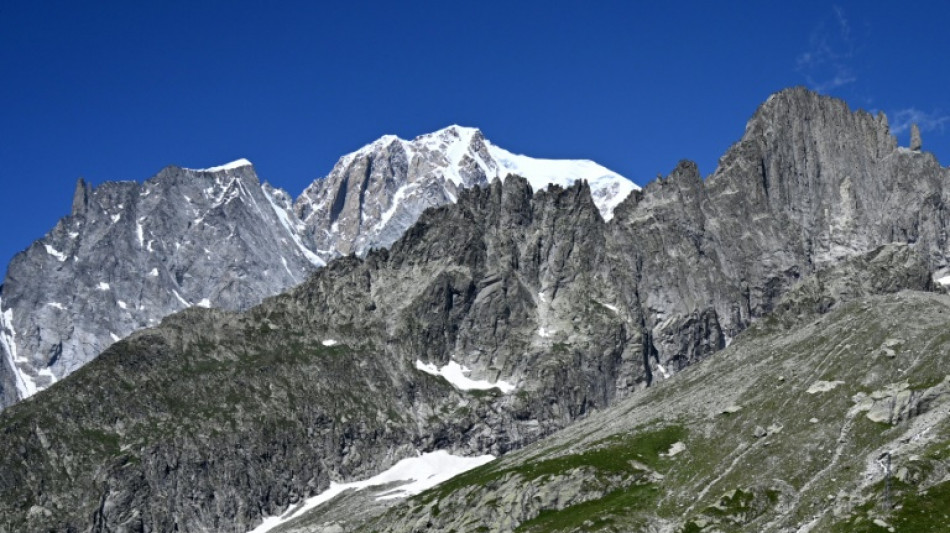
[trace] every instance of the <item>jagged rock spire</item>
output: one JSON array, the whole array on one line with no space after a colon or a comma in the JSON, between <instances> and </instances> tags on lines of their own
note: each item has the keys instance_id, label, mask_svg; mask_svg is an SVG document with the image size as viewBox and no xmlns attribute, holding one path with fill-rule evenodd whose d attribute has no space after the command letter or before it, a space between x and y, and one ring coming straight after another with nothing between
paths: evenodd
<instances>
[{"instance_id":1,"label":"jagged rock spire","mask_svg":"<svg viewBox=\"0 0 950 533\"><path fill-rule=\"evenodd\" d=\"M912 124L911 126L910 143L909 147L911 150L920 151L922 147L922 140L920 130L917 124Z\"/></svg>"},{"instance_id":2,"label":"jagged rock spire","mask_svg":"<svg viewBox=\"0 0 950 533\"><path fill-rule=\"evenodd\" d=\"M79 177L76 184L72 205L72 215L76 216L84 212L88 201L89 186L82 177Z\"/></svg>"}]
</instances>

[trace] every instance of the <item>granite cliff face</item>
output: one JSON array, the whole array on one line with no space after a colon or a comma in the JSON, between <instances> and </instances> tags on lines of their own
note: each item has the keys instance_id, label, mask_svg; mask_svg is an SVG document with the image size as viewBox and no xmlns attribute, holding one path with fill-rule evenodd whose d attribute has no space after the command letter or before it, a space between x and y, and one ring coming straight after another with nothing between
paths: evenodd
<instances>
[{"instance_id":1,"label":"granite cliff face","mask_svg":"<svg viewBox=\"0 0 950 533\"><path fill-rule=\"evenodd\" d=\"M779 297L801 278L820 269L888 243L910 243L923 255L936 280L949 270L950 174L931 154L900 148L888 131L886 117L850 111L844 102L797 88L776 93L754 113L741 140L726 152L715 172L703 182L692 162L681 163L668 178L653 182L618 206L609 230L620 249L611 255L625 258L629 302L654 346L650 348L653 378L697 360L726 344L755 318L770 311Z\"/></svg>"},{"instance_id":2,"label":"granite cliff face","mask_svg":"<svg viewBox=\"0 0 950 533\"><path fill-rule=\"evenodd\" d=\"M428 210L388 249L337 259L294 289L241 313L190 309L112 346L98 359L44 393L0 413L0 430L14 452L0 458L0 524L11 531L58 529L146 530L167 529L242 531L337 482L366 478L415 453L442 450L468 455L508 453L634 396L724 349L757 320L804 325L808 313L823 312L847 302L904 289L927 291L947 273L948 172L930 154L898 148L887 130L886 118L850 111L844 103L798 88L777 93L757 110L741 140L726 153L715 173L704 182L693 163L683 162L668 176L625 198L606 222L587 182L538 190L526 178L512 177L458 192L457 203ZM341 160L339 225L358 222L345 215L365 185L351 190L352 176L370 176L365 183L388 183L371 156L360 162ZM423 369L467 366L472 379L513 385L512 392L462 390ZM646 462L634 477L610 476L600 494L654 482L662 472ZM325 197L305 195L295 209L305 227L324 215L300 207ZM404 531L422 526L434 513L428 507L422 515L407 511ZM513 511L511 528L542 510L544 505ZM398 159L404 143L388 141L383 160ZM758 350L754 345L741 353L752 365ZM941 305L921 306L938 315Z\"/></svg>"},{"instance_id":3,"label":"granite cliff face","mask_svg":"<svg viewBox=\"0 0 950 533\"><path fill-rule=\"evenodd\" d=\"M136 330L156 324L163 316L194 305L234 310L245 309L300 282L332 258L392 244L428 207L454 202L462 189L484 184L511 168L530 178L537 189L552 181L566 185L583 178L593 183L595 200L605 218L636 185L593 162L540 160L512 154L490 144L478 130L454 126L409 142L388 136L342 158L328 177L314 182L295 203L287 192L261 183L247 160L200 171L169 166L147 182L106 183L94 189L80 179L74 196L72 212L49 233L11 261L0 297L0 408L31 395L78 369L114 342Z\"/></svg>"}]
</instances>

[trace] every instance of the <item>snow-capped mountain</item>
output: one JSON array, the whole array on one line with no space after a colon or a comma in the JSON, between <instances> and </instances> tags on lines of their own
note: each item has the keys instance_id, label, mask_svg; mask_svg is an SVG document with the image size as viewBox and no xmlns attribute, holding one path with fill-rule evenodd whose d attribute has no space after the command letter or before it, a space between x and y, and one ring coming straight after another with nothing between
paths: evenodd
<instances>
[{"instance_id":1,"label":"snow-capped mountain","mask_svg":"<svg viewBox=\"0 0 950 533\"><path fill-rule=\"evenodd\" d=\"M540 160L513 154L490 144L477 129L453 126L408 142L387 135L340 159L327 178L314 181L295 202L289 193L260 182L251 163L245 159L206 169L168 167L144 183L112 182L93 188L81 180L77 185L71 211L48 234L11 260L0 296L0 409L45 388L84 365L112 343L179 310L195 305L242 310L305 280L308 275L334 257L392 244L427 208L455 201L459 190L513 174L525 175L536 190L552 182L563 186L586 178L603 216L610 217L613 207L636 187L633 183L591 161Z\"/></svg>"},{"instance_id":2,"label":"snow-capped mountain","mask_svg":"<svg viewBox=\"0 0 950 533\"><path fill-rule=\"evenodd\" d=\"M502 180L509 174L524 176L536 191L553 184L565 187L581 179L589 181L594 200L604 218L609 220L616 205L638 186L618 174L590 160L561 160L539 159L514 154L490 143L478 129L452 126L408 141L387 135L340 159L326 179L318 180L305 190L293 208L306 227L307 238L313 241L318 253L363 254L370 248L390 246L427 208L455 202L460 189L487 184L496 177Z\"/></svg>"}]
</instances>

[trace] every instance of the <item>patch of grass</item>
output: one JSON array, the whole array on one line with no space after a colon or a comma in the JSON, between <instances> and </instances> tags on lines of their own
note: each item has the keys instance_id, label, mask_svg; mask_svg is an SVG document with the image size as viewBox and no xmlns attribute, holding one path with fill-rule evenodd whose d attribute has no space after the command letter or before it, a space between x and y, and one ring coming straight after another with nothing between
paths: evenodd
<instances>
[{"instance_id":1,"label":"patch of grass","mask_svg":"<svg viewBox=\"0 0 950 533\"><path fill-rule=\"evenodd\" d=\"M873 519L868 517L868 511L873 505L869 503L861 506L857 509L858 513L853 517L845 521L838 522L832 525L830 529L830 533L888 533L888 529L874 524Z\"/></svg>"},{"instance_id":2,"label":"patch of grass","mask_svg":"<svg viewBox=\"0 0 950 533\"><path fill-rule=\"evenodd\" d=\"M552 352L556 354L566 354L570 352L570 346L565 343L557 342L552 345Z\"/></svg>"},{"instance_id":3,"label":"patch of grass","mask_svg":"<svg viewBox=\"0 0 950 533\"><path fill-rule=\"evenodd\" d=\"M882 517L887 524L894 528L895 533L944 533L950 530L950 481L941 483L923 491L917 491L911 486L892 479L892 486L897 502L896 506L889 516ZM878 506L883 493L883 482L878 482L873 488L878 497L872 499L866 503L856 508L854 516L833 525L831 531L835 533L886 533L888 529L873 523L871 510Z\"/></svg>"},{"instance_id":4,"label":"patch of grass","mask_svg":"<svg viewBox=\"0 0 950 533\"><path fill-rule=\"evenodd\" d=\"M514 531L521 533L540 533L562 531L595 531L628 519L637 512L652 509L659 494L656 486L652 484L632 486L609 493L602 498L581 503L559 510L544 510L536 517L519 525Z\"/></svg>"},{"instance_id":5,"label":"patch of grass","mask_svg":"<svg viewBox=\"0 0 950 533\"><path fill-rule=\"evenodd\" d=\"M96 429L84 429L82 432L83 437L93 442L104 452L111 455L118 455L120 450L119 439L119 435Z\"/></svg>"},{"instance_id":6,"label":"patch of grass","mask_svg":"<svg viewBox=\"0 0 950 533\"><path fill-rule=\"evenodd\" d=\"M903 532L926 533L950 532L950 482L944 482L924 491L907 495L903 500L900 508L894 512L890 521L897 531Z\"/></svg>"},{"instance_id":7,"label":"patch of grass","mask_svg":"<svg viewBox=\"0 0 950 533\"><path fill-rule=\"evenodd\" d=\"M744 514L754 501L754 494L738 489L724 495L717 501L716 505L708 507L705 512L711 516L726 517L737 515Z\"/></svg>"},{"instance_id":8,"label":"patch of grass","mask_svg":"<svg viewBox=\"0 0 950 533\"><path fill-rule=\"evenodd\" d=\"M579 453L571 453L557 457L535 461L508 468L500 468L491 463L464 473L424 493L420 497L424 503L442 499L457 490L472 486L481 487L499 481L509 475L519 475L526 483L547 476L562 475L579 468L592 468L603 475L631 474L634 470L633 463L637 462L655 469L660 469L665 466L660 454L667 452L674 442L685 440L687 432L682 426L669 426L659 429L616 436L591 444L590 447Z\"/></svg>"},{"instance_id":9,"label":"patch of grass","mask_svg":"<svg viewBox=\"0 0 950 533\"><path fill-rule=\"evenodd\" d=\"M493 387L489 389L473 389L466 391L469 396L480 399L491 399L498 398L504 395L498 387Z\"/></svg>"},{"instance_id":10,"label":"patch of grass","mask_svg":"<svg viewBox=\"0 0 950 533\"><path fill-rule=\"evenodd\" d=\"M622 473L630 471L632 461L636 461L656 469L663 467L660 455L667 452L674 443L686 439L686 429L680 426L670 426L656 430L614 436L591 445L591 449L577 454L571 454L542 461L522 467L519 472L526 474L532 479L542 475L562 473L578 467L589 466L608 474Z\"/></svg>"},{"instance_id":11,"label":"patch of grass","mask_svg":"<svg viewBox=\"0 0 950 533\"><path fill-rule=\"evenodd\" d=\"M920 379L911 381L909 384L909 389L913 391L920 391L932 388L938 385L944 381L944 376L931 375L929 376L925 376Z\"/></svg>"}]
</instances>

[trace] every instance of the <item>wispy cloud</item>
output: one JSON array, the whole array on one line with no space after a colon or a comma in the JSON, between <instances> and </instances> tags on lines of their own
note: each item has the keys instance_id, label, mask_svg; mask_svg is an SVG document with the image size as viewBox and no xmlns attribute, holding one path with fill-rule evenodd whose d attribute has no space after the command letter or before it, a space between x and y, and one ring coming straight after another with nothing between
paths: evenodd
<instances>
[{"instance_id":1,"label":"wispy cloud","mask_svg":"<svg viewBox=\"0 0 950 533\"><path fill-rule=\"evenodd\" d=\"M855 45L851 27L842 7L833 6L834 15L833 20L822 21L810 35L808 49L796 57L796 71L804 76L809 87L818 92L824 92L854 82L857 78L850 64L855 54Z\"/></svg>"},{"instance_id":2,"label":"wispy cloud","mask_svg":"<svg viewBox=\"0 0 950 533\"><path fill-rule=\"evenodd\" d=\"M926 112L912 107L891 112L888 117L891 131L894 134L899 134L908 130L912 124L917 124L922 132L933 131L944 131L946 126L950 124L950 115L945 114L938 111L930 112Z\"/></svg>"}]
</instances>

